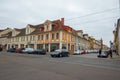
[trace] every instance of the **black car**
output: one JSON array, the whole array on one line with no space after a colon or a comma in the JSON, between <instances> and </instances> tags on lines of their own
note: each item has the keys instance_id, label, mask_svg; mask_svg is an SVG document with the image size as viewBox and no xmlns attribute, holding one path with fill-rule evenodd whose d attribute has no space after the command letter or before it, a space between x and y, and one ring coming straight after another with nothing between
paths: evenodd
<instances>
[{"instance_id":1,"label":"black car","mask_svg":"<svg viewBox=\"0 0 120 80\"><path fill-rule=\"evenodd\" d=\"M0 53L2 51L2 47L0 47Z\"/></svg>"},{"instance_id":2,"label":"black car","mask_svg":"<svg viewBox=\"0 0 120 80\"><path fill-rule=\"evenodd\" d=\"M42 49L37 49L39 50L35 50L31 52L28 53L30 54L38 54L45 55L46 54L46 50Z\"/></svg>"},{"instance_id":3,"label":"black car","mask_svg":"<svg viewBox=\"0 0 120 80\"><path fill-rule=\"evenodd\" d=\"M15 52L16 50L16 48L11 48L6 51L8 52Z\"/></svg>"},{"instance_id":4,"label":"black car","mask_svg":"<svg viewBox=\"0 0 120 80\"><path fill-rule=\"evenodd\" d=\"M52 58L53 57L69 57L69 51L68 51L65 49L60 49L62 50L58 49L60 50L56 50L50 54Z\"/></svg>"}]
</instances>

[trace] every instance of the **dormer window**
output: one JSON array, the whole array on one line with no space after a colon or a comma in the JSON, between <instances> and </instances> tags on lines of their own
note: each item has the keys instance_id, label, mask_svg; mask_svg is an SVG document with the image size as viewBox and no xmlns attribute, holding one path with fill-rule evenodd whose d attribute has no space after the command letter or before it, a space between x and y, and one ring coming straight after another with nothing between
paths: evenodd
<instances>
[{"instance_id":1,"label":"dormer window","mask_svg":"<svg viewBox=\"0 0 120 80\"><path fill-rule=\"evenodd\" d=\"M14 29L12 32L12 36L15 36L16 35L16 31Z\"/></svg>"},{"instance_id":2,"label":"dormer window","mask_svg":"<svg viewBox=\"0 0 120 80\"><path fill-rule=\"evenodd\" d=\"M27 34L29 34L29 28L27 28Z\"/></svg>"},{"instance_id":3,"label":"dormer window","mask_svg":"<svg viewBox=\"0 0 120 80\"><path fill-rule=\"evenodd\" d=\"M35 30L34 26L28 24L26 28L26 34L29 34Z\"/></svg>"},{"instance_id":4,"label":"dormer window","mask_svg":"<svg viewBox=\"0 0 120 80\"><path fill-rule=\"evenodd\" d=\"M52 25L51 21L47 20L46 22L45 20L44 27L44 31L50 31L52 26Z\"/></svg>"},{"instance_id":5,"label":"dormer window","mask_svg":"<svg viewBox=\"0 0 120 80\"><path fill-rule=\"evenodd\" d=\"M52 24L51 29L52 31L54 29L55 25L56 24Z\"/></svg>"},{"instance_id":6,"label":"dormer window","mask_svg":"<svg viewBox=\"0 0 120 80\"><path fill-rule=\"evenodd\" d=\"M26 34L29 34L30 32L30 27L28 25L26 28Z\"/></svg>"},{"instance_id":7,"label":"dormer window","mask_svg":"<svg viewBox=\"0 0 120 80\"><path fill-rule=\"evenodd\" d=\"M47 26L47 30L49 30L49 26L47 24L46 28Z\"/></svg>"},{"instance_id":8,"label":"dormer window","mask_svg":"<svg viewBox=\"0 0 120 80\"><path fill-rule=\"evenodd\" d=\"M41 31L42 31L41 27L40 30Z\"/></svg>"}]
</instances>

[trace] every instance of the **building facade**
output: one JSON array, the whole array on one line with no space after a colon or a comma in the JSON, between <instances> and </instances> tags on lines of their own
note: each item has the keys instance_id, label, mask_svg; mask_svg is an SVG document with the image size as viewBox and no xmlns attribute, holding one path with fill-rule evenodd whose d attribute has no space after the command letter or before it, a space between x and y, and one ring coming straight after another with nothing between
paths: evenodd
<instances>
[{"instance_id":1,"label":"building facade","mask_svg":"<svg viewBox=\"0 0 120 80\"><path fill-rule=\"evenodd\" d=\"M118 19L116 28L115 29L113 32L114 36L114 49L118 51L117 52L120 56L120 19Z\"/></svg>"},{"instance_id":2,"label":"building facade","mask_svg":"<svg viewBox=\"0 0 120 80\"><path fill-rule=\"evenodd\" d=\"M58 49L67 49L72 52L73 50L74 52L74 46L75 40L74 42L75 38L74 40L75 36L74 38L75 32L75 30L68 26L64 25L64 19L62 18L61 20L49 21L50 20L44 21L46 22L42 25L44 26L41 26L37 33L37 42L36 42L37 44L37 48L42 48L46 49L46 51L50 52L55 50Z\"/></svg>"},{"instance_id":3,"label":"building facade","mask_svg":"<svg viewBox=\"0 0 120 80\"><path fill-rule=\"evenodd\" d=\"M36 49L44 49L48 52L55 51L53 50L60 49L66 49L70 51L72 55L72 52L73 54L74 50L80 50L84 49L87 50L96 49L96 45L95 47L96 44L98 48L99 47L101 46L97 45L101 43L95 41L95 39L88 36L88 34L83 34L83 31L81 30L75 30L72 28L64 24L64 18L59 19L61 20L55 20L53 21L47 20L42 24L34 25L28 24L25 28L19 29L16 28L12 29L7 29L0 32L0 45L2 46L4 45L6 49L6 50L13 47L16 48L28 48L28 47Z\"/></svg>"},{"instance_id":4,"label":"building facade","mask_svg":"<svg viewBox=\"0 0 120 80\"><path fill-rule=\"evenodd\" d=\"M10 40L9 39L10 35L11 37L11 33L12 29L8 28L6 29L1 31L0 34L0 47L2 47L4 52L5 51L7 50L7 42L8 44Z\"/></svg>"}]
</instances>

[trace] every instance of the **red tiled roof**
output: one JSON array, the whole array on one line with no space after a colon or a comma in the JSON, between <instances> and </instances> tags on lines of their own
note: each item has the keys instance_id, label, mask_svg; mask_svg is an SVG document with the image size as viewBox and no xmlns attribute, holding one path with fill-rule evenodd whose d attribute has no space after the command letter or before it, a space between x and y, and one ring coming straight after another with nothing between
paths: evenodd
<instances>
[{"instance_id":1,"label":"red tiled roof","mask_svg":"<svg viewBox=\"0 0 120 80\"><path fill-rule=\"evenodd\" d=\"M21 31L21 29L15 28L14 29L14 30L19 31Z\"/></svg>"},{"instance_id":2,"label":"red tiled roof","mask_svg":"<svg viewBox=\"0 0 120 80\"><path fill-rule=\"evenodd\" d=\"M17 35L15 36L25 36L25 28L21 29L19 29L20 33Z\"/></svg>"},{"instance_id":3,"label":"red tiled roof","mask_svg":"<svg viewBox=\"0 0 120 80\"><path fill-rule=\"evenodd\" d=\"M36 30L31 33L30 32L30 36L32 34L38 34L43 31L44 31L44 25L42 24L38 24L40 25L35 25L31 27L36 28L34 29Z\"/></svg>"},{"instance_id":4,"label":"red tiled roof","mask_svg":"<svg viewBox=\"0 0 120 80\"><path fill-rule=\"evenodd\" d=\"M58 20L53 20L55 21L51 21L52 25L52 31L60 30L64 30L71 33L75 34L76 32L74 29L68 26L64 25L62 21ZM35 25L27 24L32 28L36 28L35 31L34 31L28 35L34 34L37 34L45 32L44 31L44 24Z\"/></svg>"},{"instance_id":5,"label":"red tiled roof","mask_svg":"<svg viewBox=\"0 0 120 80\"><path fill-rule=\"evenodd\" d=\"M0 39L1 38L8 37L10 37L12 36L12 32L8 32L8 33L1 35Z\"/></svg>"}]
</instances>

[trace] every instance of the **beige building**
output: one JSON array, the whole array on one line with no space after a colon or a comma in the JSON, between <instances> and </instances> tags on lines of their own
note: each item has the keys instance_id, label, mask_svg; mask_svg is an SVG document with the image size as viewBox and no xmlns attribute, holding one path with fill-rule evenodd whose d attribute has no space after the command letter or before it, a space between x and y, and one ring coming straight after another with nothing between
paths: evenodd
<instances>
[{"instance_id":1,"label":"beige building","mask_svg":"<svg viewBox=\"0 0 120 80\"><path fill-rule=\"evenodd\" d=\"M61 20L55 20L53 21L47 20L42 24L34 25L28 24L25 28L19 29L16 28L12 29L7 29L3 31L0 32L0 45L5 46L6 46L5 49L12 48L12 47L19 48L26 48L28 47L36 49L46 49L47 52L50 52L55 50L56 49L63 49L63 48L68 50L72 53L75 51L73 50L83 49L88 50L92 49L96 49L97 47L101 47L97 44L99 44L99 42L95 42L97 41L93 38L88 36L88 34L83 34L83 31L81 30L77 30L77 31L70 27L64 24L64 18L61 18Z\"/></svg>"},{"instance_id":2,"label":"beige building","mask_svg":"<svg viewBox=\"0 0 120 80\"><path fill-rule=\"evenodd\" d=\"M115 29L113 32L114 36L114 49L116 49L119 55L120 53L120 19L118 19L116 28Z\"/></svg>"},{"instance_id":3,"label":"beige building","mask_svg":"<svg viewBox=\"0 0 120 80\"><path fill-rule=\"evenodd\" d=\"M99 40L95 40L95 44L96 43L94 47L95 49L99 50L100 49L102 45L101 46L101 41Z\"/></svg>"},{"instance_id":4,"label":"beige building","mask_svg":"<svg viewBox=\"0 0 120 80\"><path fill-rule=\"evenodd\" d=\"M17 48L25 48L30 47L36 49L37 49L37 48L36 44L37 46L36 41L37 43L36 38L37 37L36 32L39 26L40 25L36 25L34 26L29 24L25 27L27 28L19 29L14 28L12 31L12 34L10 38L9 37L10 42L8 44L8 48L14 47Z\"/></svg>"},{"instance_id":5,"label":"beige building","mask_svg":"<svg viewBox=\"0 0 120 80\"><path fill-rule=\"evenodd\" d=\"M83 50L81 49L89 50L90 46L90 44L88 34L83 34L83 30L78 30L76 31L75 42L75 49L73 50Z\"/></svg>"},{"instance_id":6,"label":"beige building","mask_svg":"<svg viewBox=\"0 0 120 80\"><path fill-rule=\"evenodd\" d=\"M8 44L10 40L9 39L9 38L11 34L12 29L8 28L0 32L0 47L2 47L4 51L7 49L7 42Z\"/></svg>"}]
</instances>

